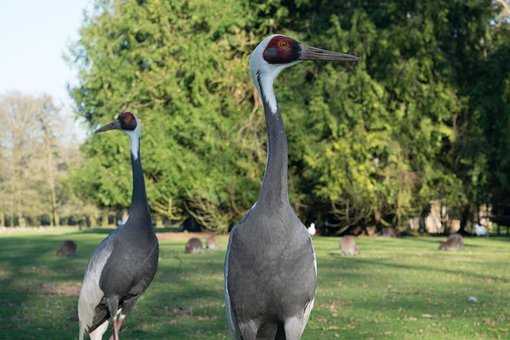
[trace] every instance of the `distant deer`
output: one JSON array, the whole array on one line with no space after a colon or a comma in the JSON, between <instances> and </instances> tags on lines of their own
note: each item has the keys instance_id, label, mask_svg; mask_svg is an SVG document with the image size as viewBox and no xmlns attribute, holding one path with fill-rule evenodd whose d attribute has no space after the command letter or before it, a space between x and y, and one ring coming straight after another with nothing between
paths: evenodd
<instances>
[{"instance_id":1,"label":"distant deer","mask_svg":"<svg viewBox=\"0 0 510 340\"><path fill-rule=\"evenodd\" d=\"M339 243L342 255L345 256L354 256L358 254L359 254L359 250L356 244L355 240L353 236L345 236L340 239Z\"/></svg>"},{"instance_id":2,"label":"distant deer","mask_svg":"<svg viewBox=\"0 0 510 340\"><path fill-rule=\"evenodd\" d=\"M399 231L393 228L384 228L382 231L381 236L386 237L398 237L399 235Z\"/></svg>"},{"instance_id":3,"label":"distant deer","mask_svg":"<svg viewBox=\"0 0 510 340\"><path fill-rule=\"evenodd\" d=\"M440 242L439 250L448 251L452 251L459 250L464 248L464 244L463 237L459 234L451 234L446 241L442 242Z\"/></svg>"},{"instance_id":4,"label":"distant deer","mask_svg":"<svg viewBox=\"0 0 510 340\"><path fill-rule=\"evenodd\" d=\"M185 253L193 254L196 253L201 252L203 248L203 245L200 239L198 238L190 238L187 242L185 246Z\"/></svg>"},{"instance_id":5,"label":"distant deer","mask_svg":"<svg viewBox=\"0 0 510 340\"><path fill-rule=\"evenodd\" d=\"M215 250L217 249L216 240L216 235L214 234L212 234L208 236L205 241L206 247L207 249L211 250Z\"/></svg>"},{"instance_id":6,"label":"distant deer","mask_svg":"<svg viewBox=\"0 0 510 340\"><path fill-rule=\"evenodd\" d=\"M56 255L59 256L67 256L65 257L71 256L75 256L76 254L77 249L77 245L74 241L70 240L64 240L58 250L56 251Z\"/></svg>"}]
</instances>

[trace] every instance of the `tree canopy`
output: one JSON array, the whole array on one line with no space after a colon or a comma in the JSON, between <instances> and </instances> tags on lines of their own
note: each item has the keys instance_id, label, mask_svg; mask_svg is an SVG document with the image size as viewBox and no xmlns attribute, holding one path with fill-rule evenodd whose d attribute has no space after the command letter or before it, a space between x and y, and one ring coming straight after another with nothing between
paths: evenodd
<instances>
[{"instance_id":1,"label":"tree canopy","mask_svg":"<svg viewBox=\"0 0 510 340\"><path fill-rule=\"evenodd\" d=\"M67 218L71 215L75 218L84 212L86 206L77 200L68 181L69 169L75 167L79 164L78 150L76 145L63 143L62 132L68 127L60 114L61 108L56 105L50 96L31 96L13 92L0 96L0 160L0 226L12 225L24 226L28 224L36 225L43 224L60 225L60 218Z\"/></svg>"},{"instance_id":2,"label":"tree canopy","mask_svg":"<svg viewBox=\"0 0 510 340\"><path fill-rule=\"evenodd\" d=\"M72 54L80 73L78 85L71 90L80 116L85 118L91 130L122 110L133 111L143 121L142 156L151 206L155 213L176 221L191 216L209 228L221 231L240 218L256 199L265 164L265 127L262 113L248 75L248 54L265 35L277 32L284 33L316 46L356 54L362 59L356 67L348 69L338 65L302 63L279 76L276 92L284 116L289 142L289 181L291 188L291 202L303 219L350 226L362 225L399 226L408 218L419 215L432 200L440 200L454 210L500 198L508 186L510 160L508 136L510 85L507 60L510 47L505 23L495 23L498 9L491 1L407 1L401 0L367 1L274 0L268 1L238 0L97 0L94 12L88 14ZM128 206L131 182L126 137L111 134L99 137L91 136L82 148L86 160L84 166L74 173L73 180L85 199L103 207L120 208Z\"/></svg>"}]
</instances>

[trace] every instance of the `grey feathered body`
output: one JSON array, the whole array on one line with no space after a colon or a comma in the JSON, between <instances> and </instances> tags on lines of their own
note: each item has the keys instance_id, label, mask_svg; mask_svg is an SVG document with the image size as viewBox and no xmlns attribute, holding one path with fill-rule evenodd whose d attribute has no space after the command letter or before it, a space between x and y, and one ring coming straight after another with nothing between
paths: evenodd
<instances>
[{"instance_id":1,"label":"grey feathered body","mask_svg":"<svg viewBox=\"0 0 510 340\"><path fill-rule=\"evenodd\" d=\"M301 336L313 305L316 283L316 266L314 250L310 236L290 205L288 197L287 169L288 165L288 147L282 118L278 110L272 111L261 85L260 74L257 79L260 86L266 121L268 136L268 160L262 185L257 202L240 223L231 232L225 263L225 300L229 324L232 333L236 339L250 340L255 339L297 339Z\"/></svg>"},{"instance_id":2,"label":"grey feathered body","mask_svg":"<svg viewBox=\"0 0 510 340\"><path fill-rule=\"evenodd\" d=\"M288 206L269 214L263 205L258 205L232 230L228 256L226 262L227 288L230 300L232 315L236 329L239 323L246 323L252 320L257 320L261 329L265 327L275 329L278 324L282 324L290 317L304 314L306 308L313 300L316 286L315 257L310 237L304 226L299 220L293 210Z\"/></svg>"},{"instance_id":3,"label":"grey feathered body","mask_svg":"<svg viewBox=\"0 0 510 340\"><path fill-rule=\"evenodd\" d=\"M86 270L79 299L78 310L80 325L80 338L83 339L84 335L93 331L103 323L111 318L109 305L115 305L117 311L125 316L133 307L139 296L143 294L152 281L157 271L159 255L159 244L153 228L150 212L145 191L145 187L139 154L137 158L132 157L133 179L133 187L132 202L129 212L129 217L126 223L113 232L101 242L94 252Z\"/></svg>"},{"instance_id":4,"label":"grey feathered body","mask_svg":"<svg viewBox=\"0 0 510 340\"><path fill-rule=\"evenodd\" d=\"M107 307L107 298L118 297L119 301L119 308L126 315L134 305L138 297L145 291L152 281L157 270L159 251L158 242L155 235L145 234L132 230L126 229L126 226L122 226L101 242L92 256L85 274L79 300L79 308L80 328L89 333L111 317Z\"/></svg>"}]
</instances>

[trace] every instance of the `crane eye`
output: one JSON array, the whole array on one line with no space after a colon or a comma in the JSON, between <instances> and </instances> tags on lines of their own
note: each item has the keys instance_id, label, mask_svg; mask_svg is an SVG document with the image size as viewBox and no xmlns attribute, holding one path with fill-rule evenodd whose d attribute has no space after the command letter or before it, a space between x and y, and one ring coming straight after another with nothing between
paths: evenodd
<instances>
[{"instance_id":1,"label":"crane eye","mask_svg":"<svg viewBox=\"0 0 510 340\"><path fill-rule=\"evenodd\" d=\"M280 40L278 43L278 47L281 48L287 48L288 46L288 42L284 40Z\"/></svg>"}]
</instances>

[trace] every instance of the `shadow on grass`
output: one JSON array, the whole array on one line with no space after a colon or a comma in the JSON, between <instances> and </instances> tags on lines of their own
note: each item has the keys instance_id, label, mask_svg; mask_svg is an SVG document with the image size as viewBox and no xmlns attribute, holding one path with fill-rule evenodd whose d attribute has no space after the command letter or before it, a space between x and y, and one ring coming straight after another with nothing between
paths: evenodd
<instances>
[{"instance_id":1,"label":"shadow on grass","mask_svg":"<svg viewBox=\"0 0 510 340\"><path fill-rule=\"evenodd\" d=\"M88 228L83 228L79 230L65 234L68 236L88 234L94 234L107 235L116 230L116 227L92 227Z\"/></svg>"},{"instance_id":2,"label":"shadow on grass","mask_svg":"<svg viewBox=\"0 0 510 340\"><path fill-rule=\"evenodd\" d=\"M74 235L91 234L105 234L103 235L109 234L115 230L117 229L117 227L111 226L107 227L97 227L83 228L74 232L66 233L70 236ZM172 226L168 227L159 227L155 228L156 233L177 232L182 232L180 228L176 226Z\"/></svg>"},{"instance_id":3,"label":"shadow on grass","mask_svg":"<svg viewBox=\"0 0 510 340\"><path fill-rule=\"evenodd\" d=\"M37 235L33 237L9 237L0 239L0 267L5 268L9 272L8 276L3 278L0 283L1 300L0 304L9 306L8 311L0 307L0 326L4 334L8 334L10 339L40 339L43 331L43 338L62 338L64 333L76 330L77 324L69 321L76 317L75 300L74 296L51 294L44 290L44 285L58 283L65 285L70 283L77 284L79 275L86 265L86 260L79 256L68 258L57 257L55 253L62 239L68 238L67 234L58 236ZM63 322L56 327L53 321L55 318Z\"/></svg>"},{"instance_id":4,"label":"shadow on grass","mask_svg":"<svg viewBox=\"0 0 510 340\"><path fill-rule=\"evenodd\" d=\"M99 229L98 237L90 238L92 232L34 237L11 237L0 239L0 269L2 273L0 280L0 304L10 307L0 312L0 328L7 331L10 339L39 339L43 333L45 338L75 338L77 330L76 307L78 296L64 296L44 293L41 289L44 284L63 283L80 283L91 253L105 236L104 229ZM195 338L201 338L201 334L214 333L216 338L224 336L226 328L223 314L223 292L222 273L224 252L209 252L197 255L184 255L181 244L165 244L161 245L159 269L154 281L128 318L127 329L123 332L128 337L161 339L162 338L190 338L189 334L197 334ZM78 244L78 256L66 258L56 257L55 252L62 240L73 238ZM48 318L43 311L54 303L59 306L51 311L52 315ZM18 327L21 321L31 327Z\"/></svg>"},{"instance_id":5,"label":"shadow on grass","mask_svg":"<svg viewBox=\"0 0 510 340\"><path fill-rule=\"evenodd\" d=\"M318 238L319 285L318 296L310 325L305 333L305 339L331 338L328 327L348 325L355 318L365 317L365 321L353 321L356 327L348 330L342 329L342 337L353 339L379 337L387 331L394 331L395 323L373 323L375 313L389 313L391 317L410 316L418 318L425 314L436 316L452 315L452 322L466 322L482 314L481 307L466 304L466 287L472 287L470 282L490 279L495 284L509 285L509 278L467 270L450 268L444 259L454 255L453 259L463 253L447 254L431 249L420 239L400 241L396 240L359 240L377 252L362 252L362 256L346 258L334 253L327 254L330 250L337 249L337 243ZM110 230L102 228L95 234L91 231L59 235L0 238L0 268L6 271L0 278L0 305L9 307L0 309L0 328L12 339L62 339L75 338L77 332L76 309L77 297L40 294L41 284L49 282L80 282L91 253ZM223 302L223 251L209 252L196 255L183 254L183 242L161 242L159 271L149 289L141 298L126 322L127 327L122 333L125 338L142 339L225 339L227 335ZM417 278L402 287L396 284L412 272L417 273L417 277L427 279L450 275L461 276L461 280L451 285L445 280L442 287L433 287ZM54 255L61 240L74 238L78 244L78 256L71 258L59 258ZM438 267L424 261L407 263L393 255L407 256L416 249L431 256L430 261L442 260ZM329 304L348 300L337 317L329 310ZM499 300L499 296L490 296L490 291L482 288L479 296L487 301ZM487 266L496 265L502 267L505 263L487 261ZM487 311L499 312L488 306ZM392 285L399 288L387 288Z\"/></svg>"},{"instance_id":6,"label":"shadow on grass","mask_svg":"<svg viewBox=\"0 0 510 340\"><path fill-rule=\"evenodd\" d=\"M447 240L447 237L445 237L439 238L439 237L435 239L428 239L420 238L412 239L413 242L419 242L423 243L432 244L436 245L435 249L437 250L438 246L439 248L440 243ZM483 246L475 244L469 243L464 243L464 248L479 248L483 247Z\"/></svg>"},{"instance_id":7,"label":"shadow on grass","mask_svg":"<svg viewBox=\"0 0 510 340\"><path fill-rule=\"evenodd\" d=\"M464 276L466 279L473 278L484 280L488 279L506 284L510 283L510 280L508 279L493 275L481 274L475 272L441 268L436 266L424 265L408 265L399 263L395 263L390 260L384 259L371 259L356 257L350 257L347 261L339 254L329 253L334 258L343 259L341 264L344 270L355 269L358 271L360 270L366 273L370 273L370 270L365 270L364 267L371 267L376 268L387 267L402 270L407 270L429 272L438 272L447 274ZM323 261L326 263L321 263L321 267L323 270L328 267L336 268L340 265L331 261Z\"/></svg>"}]
</instances>

